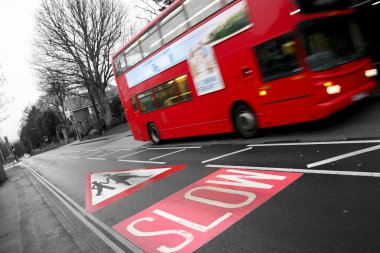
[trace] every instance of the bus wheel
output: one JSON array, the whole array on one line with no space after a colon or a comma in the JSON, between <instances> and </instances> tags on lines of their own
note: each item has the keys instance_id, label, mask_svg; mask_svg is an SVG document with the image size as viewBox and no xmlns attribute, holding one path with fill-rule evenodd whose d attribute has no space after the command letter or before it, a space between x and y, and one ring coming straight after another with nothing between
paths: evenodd
<instances>
[{"instance_id":1,"label":"bus wheel","mask_svg":"<svg viewBox=\"0 0 380 253\"><path fill-rule=\"evenodd\" d=\"M148 129L149 135L152 141L155 145L157 145L161 143L161 140L158 128L156 126L154 123L150 123L148 126Z\"/></svg>"},{"instance_id":2,"label":"bus wheel","mask_svg":"<svg viewBox=\"0 0 380 253\"><path fill-rule=\"evenodd\" d=\"M233 120L235 127L236 131L243 137L246 138L250 138L254 137L257 133L258 132L258 128L257 121L255 116L248 106L244 105L239 105L234 111L233 116Z\"/></svg>"}]
</instances>

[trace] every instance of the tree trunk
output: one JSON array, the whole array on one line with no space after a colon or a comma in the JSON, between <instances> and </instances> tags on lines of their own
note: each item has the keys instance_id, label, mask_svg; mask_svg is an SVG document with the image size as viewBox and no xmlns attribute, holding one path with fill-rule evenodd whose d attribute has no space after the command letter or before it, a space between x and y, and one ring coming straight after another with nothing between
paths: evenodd
<instances>
[{"instance_id":1,"label":"tree trunk","mask_svg":"<svg viewBox=\"0 0 380 253\"><path fill-rule=\"evenodd\" d=\"M97 99L95 98L96 96L94 89L94 88L89 85L87 85L86 84L90 99L94 109L97 121L97 123L99 131L101 131L103 130L103 126L102 122L103 122L102 118L98 109L96 101Z\"/></svg>"},{"instance_id":2,"label":"tree trunk","mask_svg":"<svg viewBox=\"0 0 380 253\"><path fill-rule=\"evenodd\" d=\"M0 161L0 184L6 180L7 179L7 175L6 174L2 163Z\"/></svg>"},{"instance_id":3,"label":"tree trunk","mask_svg":"<svg viewBox=\"0 0 380 253\"><path fill-rule=\"evenodd\" d=\"M59 135L59 131L56 127L56 131L54 132L56 132L56 136L57 142L61 143L60 136Z\"/></svg>"},{"instance_id":4,"label":"tree trunk","mask_svg":"<svg viewBox=\"0 0 380 253\"><path fill-rule=\"evenodd\" d=\"M62 128L61 131L64 137L64 142L66 145L69 141L67 130L67 128Z\"/></svg>"},{"instance_id":5,"label":"tree trunk","mask_svg":"<svg viewBox=\"0 0 380 253\"><path fill-rule=\"evenodd\" d=\"M102 105L104 113L104 118L107 128L110 128L112 119L112 114L110 109L109 102L104 91L101 95L100 98L102 102Z\"/></svg>"},{"instance_id":6,"label":"tree trunk","mask_svg":"<svg viewBox=\"0 0 380 253\"><path fill-rule=\"evenodd\" d=\"M105 92L103 92L97 87L93 87L93 92L94 98L96 101L97 107L99 110L101 116L102 122L102 126L104 125L103 130L105 130L104 128L109 128L111 124L112 116L108 101L106 96Z\"/></svg>"}]
</instances>

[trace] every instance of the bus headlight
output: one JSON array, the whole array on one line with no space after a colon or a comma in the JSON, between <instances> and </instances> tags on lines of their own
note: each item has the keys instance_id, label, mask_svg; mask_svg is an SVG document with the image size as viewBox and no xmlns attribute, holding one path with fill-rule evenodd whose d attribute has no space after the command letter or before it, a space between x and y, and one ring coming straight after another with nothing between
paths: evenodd
<instances>
[{"instance_id":1,"label":"bus headlight","mask_svg":"<svg viewBox=\"0 0 380 253\"><path fill-rule=\"evenodd\" d=\"M378 75L378 73L377 69L369 69L371 70L366 70L365 72L365 76L368 77L373 77Z\"/></svg>"},{"instance_id":2,"label":"bus headlight","mask_svg":"<svg viewBox=\"0 0 380 253\"><path fill-rule=\"evenodd\" d=\"M341 91L341 86L339 85L335 85L327 87L326 88L326 92L331 95L340 93Z\"/></svg>"}]
</instances>

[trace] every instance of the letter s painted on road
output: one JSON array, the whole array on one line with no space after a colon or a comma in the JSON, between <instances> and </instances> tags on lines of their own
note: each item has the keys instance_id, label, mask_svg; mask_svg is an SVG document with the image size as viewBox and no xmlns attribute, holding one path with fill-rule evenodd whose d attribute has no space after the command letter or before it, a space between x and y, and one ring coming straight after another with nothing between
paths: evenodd
<instances>
[{"instance_id":1,"label":"letter s painted on road","mask_svg":"<svg viewBox=\"0 0 380 253\"><path fill-rule=\"evenodd\" d=\"M167 253L172 252L176 252L182 249L186 246L193 241L194 238L192 234L184 230L166 230L150 232L145 232L137 230L134 226L138 223L144 221L148 221L152 222L156 220L152 217L147 217L136 220L127 226L127 231L136 236L141 237L147 237L163 235L176 234L181 236L185 238L185 241L179 245L173 248L170 248L166 246L162 245L156 249L160 252Z\"/></svg>"}]
</instances>

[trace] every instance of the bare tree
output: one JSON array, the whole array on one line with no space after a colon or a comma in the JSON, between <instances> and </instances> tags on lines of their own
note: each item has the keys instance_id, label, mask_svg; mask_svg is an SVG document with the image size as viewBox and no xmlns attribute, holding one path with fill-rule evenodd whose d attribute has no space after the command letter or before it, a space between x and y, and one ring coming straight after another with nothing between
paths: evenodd
<instances>
[{"instance_id":1,"label":"bare tree","mask_svg":"<svg viewBox=\"0 0 380 253\"><path fill-rule=\"evenodd\" d=\"M173 0L138 0L136 3L135 8L139 10L139 11L136 16L136 18L143 20L147 23L148 23L152 20L159 15L159 13L166 9L166 7L173 3L175 1Z\"/></svg>"},{"instance_id":2,"label":"bare tree","mask_svg":"<svg viewBox=\"0 0 380 253\"><path fill-rule=\"evenodd\" d=\"M76 86L70 85L66 78L63 74L59 73L50 69L40 69L39 78L40 82L39 83L39 88L44 94L41 99L49 106L54 108L57 112L61 114L63 120L67 119L64 113L65 109L64 106L64 102L69 95L71 90L76 88Z\"/></svg>"},{"instance_id":3,"label":"bare tree","mask_svg":"<svg viewBox=\"0 0 380 253\"><path fill-rule=\"evenodd\" d=\"M10 101L6 96L5 92L5 88L6 80L5 76L1 71L1 65L0 68L0 122L4 121L8 116L6 114L5 116L6 106Z\"/></svg>"},{"instance_id":4,"label":"bare tree","mask_svg":"<svg viewBox=\"0 0 380 253\"><path fill-rule=\"evenodd\" d=\"M98 124L109 126L112 117L107 99L105 94L105 90L110 80L113 76L112 63L110 58L116 46L122 38L127 14L124 6L117 0L43 0L36 16L37 22L37 32L38 38L35 44L36 48L34 65L39 69L46 70L51 74L63 75L67 81L68 85L79 87L86 88L94 106L94 110L98 120Z\"/></svg>"},{"instance_id":5,"label":"bare tree","mask_svg":"<svg viewBox=\"0 0 380 253\"><path fill-rule=\"evenodd\" d=\"M144 21L144 22L148 23L156 17L157 17L160 12L159 9L162 8L162 5L161 5L155 1L149 0L140 0L136 3L135 7L138 11L136 15L136 19L137 18Z\"/></svg>"}]
</instances>

